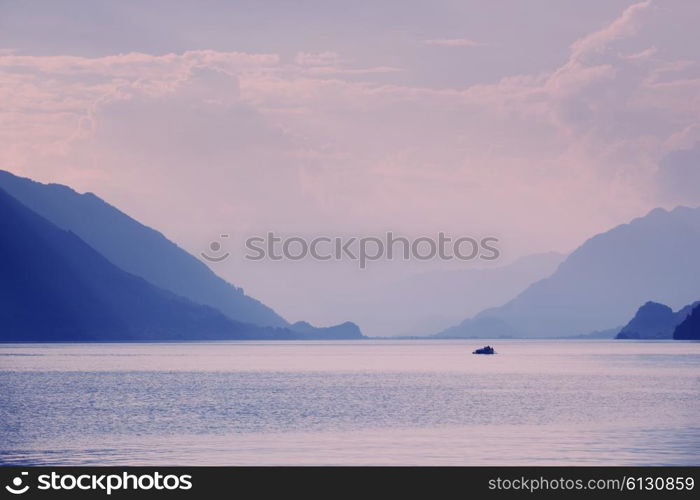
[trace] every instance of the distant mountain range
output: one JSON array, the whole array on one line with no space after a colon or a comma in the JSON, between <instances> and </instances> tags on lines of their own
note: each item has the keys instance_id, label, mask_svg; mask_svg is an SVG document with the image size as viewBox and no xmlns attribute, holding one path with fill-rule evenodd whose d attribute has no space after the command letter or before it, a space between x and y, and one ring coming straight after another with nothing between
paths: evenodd
<instances>
[{"instance_id":1,"label":"distant mountain range","mask_svg":"<svg viewBox=\"0 0 700 500\"><path fill-rule=\"evenodd\" d=\"M652 300L678 309L696 300L700 293L700 208L679 207L671 211L656 209L645 216L592 237L566 258L551 276L536 282L503 306L484 310L472 319L450 329L440 332L437 336L457 336L471 332L476 324L488 320L494 336L531 337L561 337L583 335L595 331L602 331L627 323L640 305Z\"/></svg>"},{"instance_id":2,"label":"distant mountain range","mask_svg":"<svg viewBox=\"0 0 700 500\"><path fill-rule=\"evenodd\" d=\"M261 302L244 294L242 290L221 279L204 264L158 232L138 222L91 193L80 194L66 186L55 184L43 184L0 170L0 187L27 207L59 227L71 231L121 269L140 277L159 287L196 302L214 307L233 320L265 326L287 327L287 321Z\"/></svg>"},{"instance_id":3,"label":"distant mountain range","mask_svg":"<svg viewBox=\"0 0 700 500\"><path fill-rule=\"evenodd\" d=\"M91 194L79 194L66 186L41 184L0 170L0 341L47 340L345 339L363 338L361 330L352 322L320 329L302 321L292 325L265 305L215 275L207 266L154 230L143 225ZM700 285L700 208L679 207L671 211L659 209L589 239L566 258L555 253L533 256L499 268L424 273L403 281L389 298L375 305L388 316L404 313L406 326L419 318L441 321L458 311L477 307L480 300L488 302L526 288L502 306L489 308L434 335L440 338L471 337L542 337L613 336L617 332L619 338L698 338Z\"/></svg>"},{"instance_id":4,"label":"distant mountain range","mask_svg":"<svg viewBox=\"0 0 700 500\"><path fill-rule=\"evenodd\" d=\"M213 308L197 304L151 285L143 279L119 269L74 234L59 228L28 209L6 193L0 190L0 301L0 339L4 341L101 340L162 340L192 338L195 331L198 338L247 338L284 335L292 332L234 322Z\"/></svg>"},{"instance_id":5,"label":"distant mountain range","mask_svg":"<svg viewBox=\"0 0 700 500\"><path fill-rule=\"evenodd\" d=\"M387 263L383 269L377 266L363 276L346 275L342 286L328 291L321 300L319 314L331 320L335 318L350 317L361 325L366 333L373 336L423 336L448 327L460 321L466 316L476 314L486 308L499 305L511 299L534 282L552 274L565 256L555 252L550 252L525 256L507 264L493 263L476 267L480 263L463 263L461 268L453 262L447 264L445 268L426 270L418 265L407 263Z\"/></svg>"},{"instance_id":6,"label":"distant mountain range","mask_svg":"<svg viewBox=\"0 0 700 500\"><path fill-rule=\"evenodd\" d=\"M206 266L155 231L140 224L91 194L80 195L65 186L40 184L0 170L0 341L137 340L274 339L308 339L363 338L359 328L351 323L325 328L291 325L269 308L216 276ZM22 201L5 191L7 185ZM25 202L38 210L29 209Z\"/></svg>"},{"instance_id":7,"label":"distant mountain range","mask_svg":"<svg viewBox=\"0 0 700 500\"><path fill-rule=\"evenodd\" d=\"M477 317L472 319L467 319L455 326L446 329L438 333L435 337L440 338L509 338L517 336L517 331L507 323L497 318L483 317Z\"/></svg>"},{"instance_id":8,"label":"distant mountain range","mask_svg":"<svg viewBox=\"0 0 700 500\"><path fill-rule=\"evenodd\" d=\"M361 330L354 322L346 322L341 324L328 327L316 327L304 321L300 321L293 324L288 328L294 332L297 338L308 340L323 338L324 339L345 340L361 338L363 337Z\"/></svg>"}]
</instances>

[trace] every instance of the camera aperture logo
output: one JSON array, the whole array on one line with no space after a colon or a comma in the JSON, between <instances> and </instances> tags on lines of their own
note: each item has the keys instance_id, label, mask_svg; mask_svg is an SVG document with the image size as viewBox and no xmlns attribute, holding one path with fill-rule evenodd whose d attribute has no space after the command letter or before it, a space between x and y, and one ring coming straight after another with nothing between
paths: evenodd
<instances>
[{"instance_id":1,"label":"camera aperture logo","mask_svg":"<svg viewBox=\"0 0 700 500\"><path fill-rule=\"evenodd\" d=\"M231 254L222 249L222 242L219 240L214 240L209 243L208 251L201 252L201 256L207 261L216 263L221 262L227 259ZM229 234L221 234L219 239L225 239L229 238Z\"/></svg>"},{"instance_id":2,"label":"camera aperture logo","mask_svg":"<svg viewBox=\"0 0 700 500\"><path fill-rule=\"evenodd\" d=\"M76 490L102 492L111 495L113 491L126 490L154 490L167 491L192 489L192 475L163 474L159 472L140 474L125 472L118 474L60 474L55 471L50 474L43 474L38 476L36 489L42 491ZM13 478L10 485L5 486L6 490L15 495L25 494L30 488L27 480L28 472L22 471L20 475Z\"/></svg>"},{"instance_id":3,"label":"camera aperture logo","mask_svg":"<svg viewBox=\"0 0 700 500\"><path fill-rule=\"evenodd\" d=\"M6 485L5 488L7 491L13 494L18 495L26 493L29 489L29 485L24 483L24 477L28 476L28 472L22 471L19 476L14 477L10 485Z\"/></svg>"}]
</instances>

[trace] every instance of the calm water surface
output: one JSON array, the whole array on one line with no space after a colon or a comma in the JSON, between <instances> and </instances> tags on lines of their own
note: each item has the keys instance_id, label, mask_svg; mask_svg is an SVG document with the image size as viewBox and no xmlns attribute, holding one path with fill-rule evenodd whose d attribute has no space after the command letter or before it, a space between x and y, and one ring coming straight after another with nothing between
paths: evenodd
<instances>
[{"instance_id":1,"label":"calm water surface","mask_svg":"<svg viewBox=\"0 0 700 500\"><path fill-rule=\"evenodd\" d=\"M403 341L307 342L237 342L154 344L0 344L0 463L19 464L208 465L265 464L571 465L700 464L700 343L623 341ZM494 356L473 356L470 350L491 342L499 353Z\"/></svg>"}]
</instances>

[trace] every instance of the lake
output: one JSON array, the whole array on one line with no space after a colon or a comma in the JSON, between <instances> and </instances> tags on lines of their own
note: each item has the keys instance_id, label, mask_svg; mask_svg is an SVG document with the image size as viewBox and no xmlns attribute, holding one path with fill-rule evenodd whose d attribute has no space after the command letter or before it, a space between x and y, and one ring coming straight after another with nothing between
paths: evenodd
<instances>
[{"instance_id":1,"label":"lake","mask_svg":"<svg viewBox=\"0 0 700 500\"><path fill-rule=\"evenodd\" d=\"M340 342L233 342L110 344L0 344L0 464L91 465L695 465L700 464L700 343L667 341L421 340L371 340ZM494 356L471 355L472 350L488 343L498 351Z\"/></svg>"}]
</instances>

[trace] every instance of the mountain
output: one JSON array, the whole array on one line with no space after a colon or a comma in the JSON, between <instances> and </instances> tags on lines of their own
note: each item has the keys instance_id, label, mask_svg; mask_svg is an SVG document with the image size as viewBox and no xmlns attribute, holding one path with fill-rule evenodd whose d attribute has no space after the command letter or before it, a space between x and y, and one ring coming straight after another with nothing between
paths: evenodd
<instances>
[{"instance_id":1,"label":"mountain","mask_svg":"<svg viewBox=\"0 0 700 500\"><path fill-rule=\"evenodd\" d=\"M377 315L391 313L396 322L396 328L391 334L420 335L447 327L463 318L465 314L475 314L484 309L501 303L514 297L532 283L552 274L564 259L564 255L552 252L525 256L509 264L496 267L487 267L478 269L448 270L438 270L421 273L398 280L384 291L384 298L375 301ZM352 314L353 318L361 318L361 315Z\"/></svg>"},{"instance_id":2,"label":"mountain","mask_svg":"<svg viewBox=\"0 0 700 500\"><path fill-rule=\"evenodd\" d=\"M305 307L318 309L306 311L302 316L313 317L330 324L348 316L362 326L363 331L372 336L424 336L456 324L466 316L473 315L486 308L499 305L514 297L532 283L552 274L565 256L554 252L526 256L507 264L494 263L480 267L468 267L473 264L462 263L461 268L454 261L446 267L435 269L426 269L425 263L376 263L370 274L364 271L355 273L349 272L335 275L344 285L322 294L315 290L310 293L321 296L318 302Z\"/></svg>"},{"instance_id":3,"label":"mountain","mask_svg":"<svg viewBox=\"0 0 700 500\"><path fill-rule=\"evenodd\" d=\"M0 170L0 187L30 209L62 229L71 231L118 267L130 273L143 278L152 284L198 303L214 307L233 320L265 326L287 326L287 322L270 308L255 299L244 294L243 290L232 285L217 276L203 263L154 230L143 225L91 193L80 194L66 186L54 184L43 184Z\"/></svg>"},{"instance_id":4,"label":"mountain","mask_svg":"<svg viewBox=\"0 0 700 500\"><path fill-rule=\"evenodd\" d=\"M677 340L700 340L700 303L696 304L685 320L678 325L673 333L673 338Z\"/></svg>"},{"instance_id":5,"label":"mountain","mask_svg":"<svg viewBox=\"0 0 700 500\"><path fill-rule=\"evenodd\" d=\"M614 339L621 329L618 325L617 327L611 328L604 330L598 330L584 334L573 336L567 336L562 338L573 339Z\"/></svg>"},{"instance_id":6,"label":"mountain","mask_svg":"<svg viewBox=\"0 0 700 500\"><path fill-rule=\"evenodd\" d=\"M448 328L438 333L433 337L440 338L510 338L517 336L515 330L508 324L498 319L485 317L485 318L466 319L456 326Z\"/></svg>"},{"instance_id":7,"label":"mountain","mask_svg":"<svg viewBox=\"0 0 700 500\"><path fill-rule=\"evenodd\" d=\"M300 321L293 324L289 327L296 335L303 339L310 340L322 338L328 340L342 340L359 339L363 338L363 334L358 326L351 322L346 322L341 324L328 327L315 327L304 321Z\"/></svg>"},{"instance_id":8,"label":"mountain","mask_svg":"<svg viewBox=\"0 0 700 500\"><path fill-rule=\"evenodd\" d=\"M145 280L120 269L70 231L63 230L32 211L0 188L0 341L86 341L291 338L299 337L287 329L255 326L234 321L213 308L201 305L156 287Z\"/></svg>"},{"instance_id":9,"label":"mountain","mask_svg":"<svg viewBox=\"0 0 700 500\"><path fill-rule=\"evenodd\" d=\"M592 237L570 254L552 275L533 284L505 305L483 311L474 318L491 318L507 323L520 337L562 337L580 335L625 324L641 304L651 299L677 309L695 300L699 294L700 270L700 208L679 207L671 211L655 209L645 216Z\"/></svg>"},{"instance_id":10,"label":"mountain","mask_svg":"<svg viewBox=\"0 0 700 500\"><path fill-rule=\"evenodd\" d=\"M677 312L673 312L671 308L663 304L650 301L641 306L631 321L619 331L616 337L618 339L669 339L673 338L673 333L676 327L685 320L692 310L698 303L686 306Z\"/></svg>"}]
</instances>

